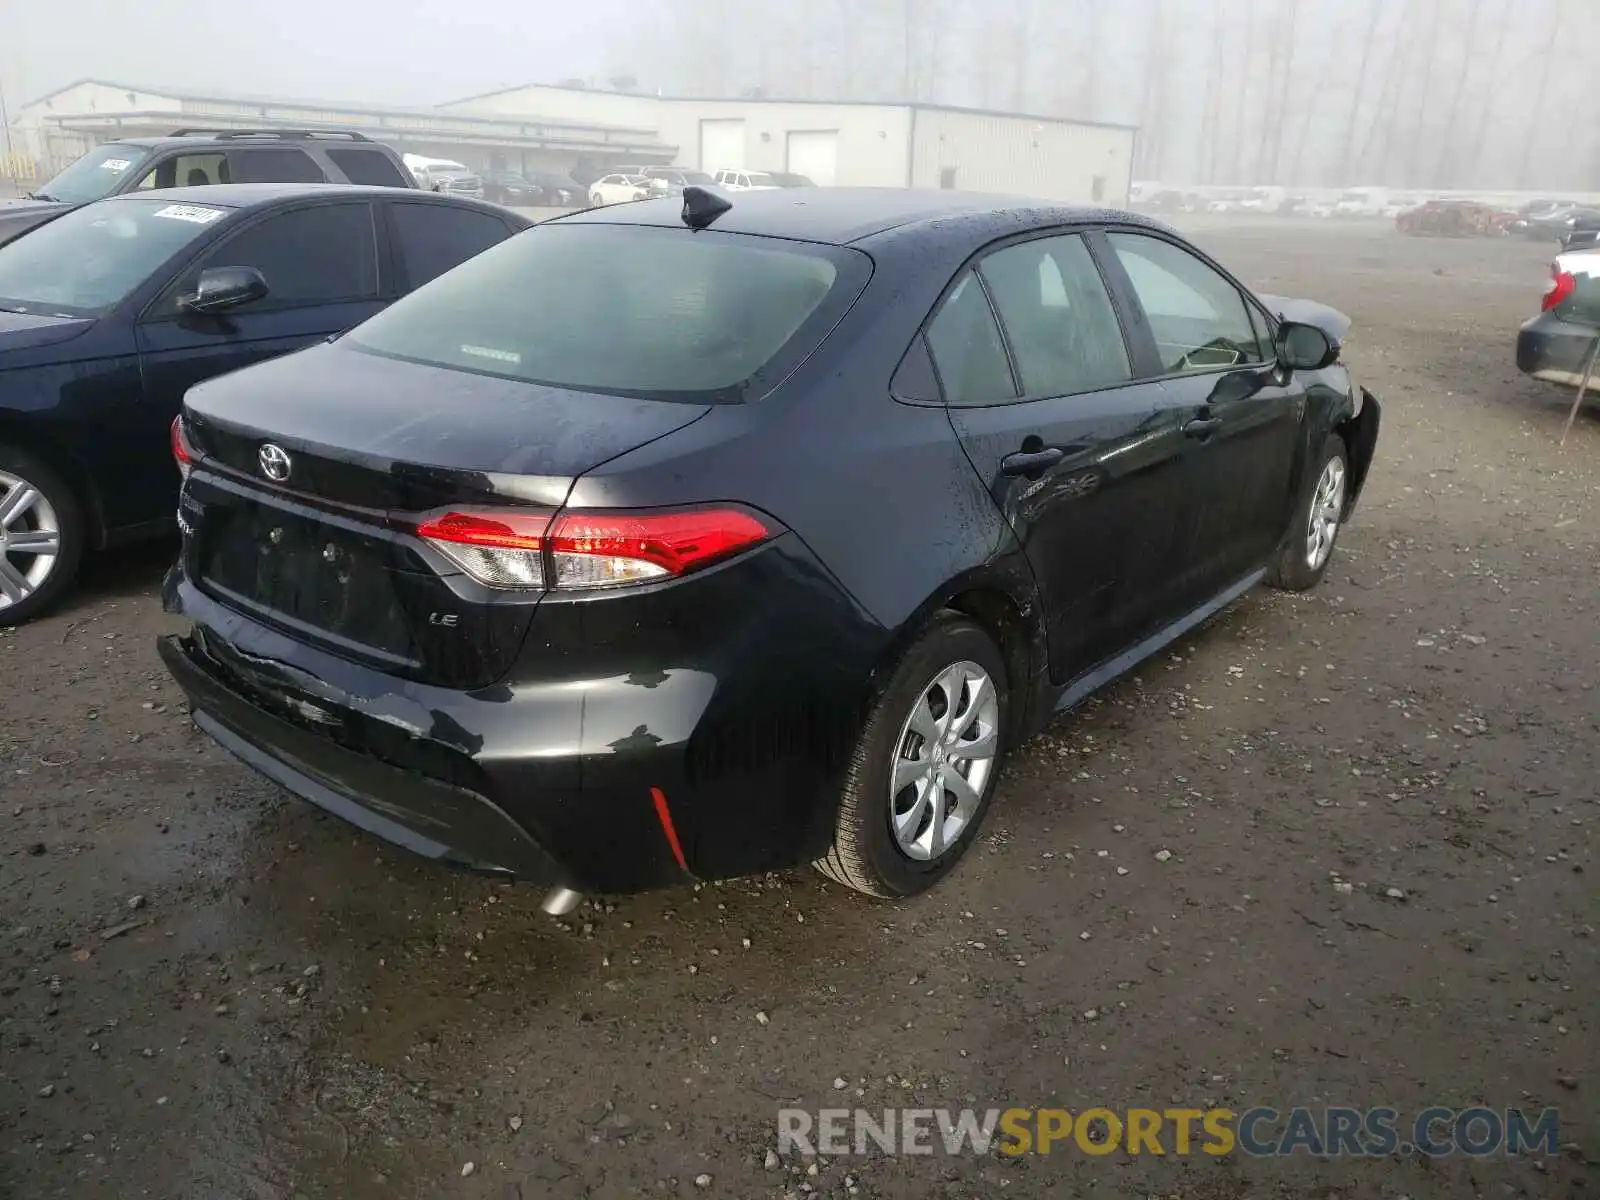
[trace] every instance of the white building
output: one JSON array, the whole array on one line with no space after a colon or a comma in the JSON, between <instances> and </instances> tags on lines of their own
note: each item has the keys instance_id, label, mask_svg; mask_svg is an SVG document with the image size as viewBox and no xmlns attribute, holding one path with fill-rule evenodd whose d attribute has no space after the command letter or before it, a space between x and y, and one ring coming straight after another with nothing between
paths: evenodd
<instances>
[{"instance_id":1,"label":"white building","mask_svg":"<svg viewBox=\"0 0 1600 1200\"><path fill-rule=\"evenodd\" d=\"M479 169L500 168L565 170L584 156L615 160L666 161L673 151L646 126L629 127L590 120L523 114L501 116L427 108L406 108L143 88L104 80L84 79L30 101L10 114L7 172L17 178L47 178L94 145L121 138L164 136L181 127L219 129L354 129L405 152L459 160Z\"/></svg>"},{"instance_id":2,"label":"white building","mask_svg":"<svg viewBox=\"0 0 1600 1200\"><path fill-rule=\"evenodd\" d=\"M407 153L454 159L478 170L568 171L581 166L597 173L627 163L669 163L710 172L726 168L793 172L823 185L949 188L1028 195L1064 203L1128 204L1136 133L1133 127L936 105L680 98L531 84L430 108L397 108L143 88L87 78L31 101L11 114L7 174L19 179L47 178L95 144L119 138L160 136L180 127L354 129Z\"/></svg>"},{"instance_id":3,"label":"white building","mask_svg":"<svg viewBox=\"0 0 1600 1200\"><path fill-rule=\"evenodd\" d=\"M508 116L537 113L554 120L578 120L649 129L675 150L674 164L709 172L734 167L801 174L822 185L939 187L1023 194L1064 202L1127 205L1137 131L1134 127L937 105L660 97L531 84L442 105L442 110Z\"/></svg>"}]
</instances>

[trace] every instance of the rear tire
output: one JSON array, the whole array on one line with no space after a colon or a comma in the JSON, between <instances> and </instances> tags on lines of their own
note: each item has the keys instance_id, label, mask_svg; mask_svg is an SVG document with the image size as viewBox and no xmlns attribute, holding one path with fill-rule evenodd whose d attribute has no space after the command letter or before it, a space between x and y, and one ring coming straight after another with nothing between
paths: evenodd
<instances>
[{"instance_id":1,"label":"rear tire","mask_svg":"<svg viewBox=\"0 0 1600 1200\"><path fill-rule=\"evenodd\" d=\"M69 588L77 573L86 537L80 505L73 491L51 467L33 455L13 447L0 444L0 627L22 624L43 612Z\"/></svg>"},{"instance_id":2,"label":"rear tire","mask_svg":"<svg viewBox=\"0 0 1600 1200\"><path fill-rule=\"evenodd\" d=\"M1294 515L1288 534L1265 580L1271 587L1292 591L1307 591L1320 582L1330 561L1348 506L1349 464L1344 439L1334 432L1325 441L1313 469L1307 473L1307 483Z\"/></svg>"},{"instance_id":3,"label":"rear tire","mask_svg":"<svg viewBox=\"0 0 1600 1200\"><path fill-rule=\"evenodd\" d=\"M955 867L976 838L992 801L1007 748L1010 695L1004 659L990 636L978 624L947 610L936 615L895 667L869 715L846 775L837 812L834 842L827 855L813 864L825 877L870 896L891 900L911 896L935 884Z\"/></svg>"}]
</instances>

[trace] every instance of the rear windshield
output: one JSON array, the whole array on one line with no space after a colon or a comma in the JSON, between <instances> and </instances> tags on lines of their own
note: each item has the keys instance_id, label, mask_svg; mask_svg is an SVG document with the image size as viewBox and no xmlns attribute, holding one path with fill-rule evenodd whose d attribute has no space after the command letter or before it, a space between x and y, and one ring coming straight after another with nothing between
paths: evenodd
<instances>
[{"instance_id":1,"label":"rear windshield","mask_svg":"<svg viewBox=\"0 0 1600 1200\"><path fill-rule=\"evenodd\" d=\"M870 274L870 259L854 250L682 228L551 222L521 233L445 274L354 330L344 341L385 356L579 390L712 402L735 402L760 395L817 346L858 295Z\"/></svg>"},{"instance_id":2,"label":"rear windshield","mask_svg":"<svg viewBox=\"0 0 1600 1200\"><path fill-rule=\"evenodd\" d=\"M0 308L34 314L89 316L103 314L123 301L165 263L192 242L214 230L233 211L222 207L181 202L181 189L163 199L117 198L75 209L0 246Z\"/></svg>"},{"instance_id":3,"label":"rear windshield","mask_svg":"<svg viewBox=\"0 0 1600 1200\"><path fill-rule=\"evenodd\" d=\"M37 198L81 204L110 195L128 178L130 172L149 156L150 152L146 147L124 144L110 143L95 148L74 161L34 193Z\"/></svg>"}]
</instances>

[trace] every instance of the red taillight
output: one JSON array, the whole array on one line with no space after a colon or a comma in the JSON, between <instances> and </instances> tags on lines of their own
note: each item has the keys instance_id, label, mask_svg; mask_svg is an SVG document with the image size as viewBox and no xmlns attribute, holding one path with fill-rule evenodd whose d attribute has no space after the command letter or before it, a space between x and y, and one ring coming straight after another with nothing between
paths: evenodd
<instances>
[{"instance_id":1,"label":"red taillight","mask_svg":"<svg viewBox=\"0 0 1600 1200\"><path fill-rule=\"evenodd\" d=\"M181 474L187 476L191 468L195 453L185 434L181 415L173 419L170 433L172 454Z\"/></svg>"},{"instance_id":2,"label":"red taillight","mask_svg":"<svg viewBox=\"0 0 1600 1200\"><path fill-rule=\"evenodd\" d=\"M582 589L608 587L683 575L771 538L773 531L756 516L735 508L704 508L672 512L616 513L574 511L551 518L544 514L488 510L448 513L420 524L417 532L480 582L496 587Z\"/></svg>"},{"instance_id":3,"label":"red taillight","mask_svg":"<svg viewBox=\"0 0 1600 1200\"><path fill-rule=\"evenodd\" d=\"M1551 271L1552 278L1546 289L1542 303L1542 311L1550 311L1570 299L1576 291L1576 278L1569 272L1562 271L1553 265Z\"/></svg>"}]
</instances>

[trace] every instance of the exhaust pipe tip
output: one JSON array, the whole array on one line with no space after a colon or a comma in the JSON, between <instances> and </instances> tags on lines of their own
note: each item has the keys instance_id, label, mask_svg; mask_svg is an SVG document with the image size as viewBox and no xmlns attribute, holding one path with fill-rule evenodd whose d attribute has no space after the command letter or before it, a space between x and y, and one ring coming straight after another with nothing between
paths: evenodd
<instances>
[{"instance_id":1,"label":"exhaust pipe tip","mask_svg":"<svg viewBox=\"0 0 1600 1200\"><path fill-rule=\"evenodd\" d=\"M565 916L574 911L582 900L582 895L573 889L563 886L552 888L541 901L541 909L546 913L553 916Z\"/></svg>"}]
</instances>

